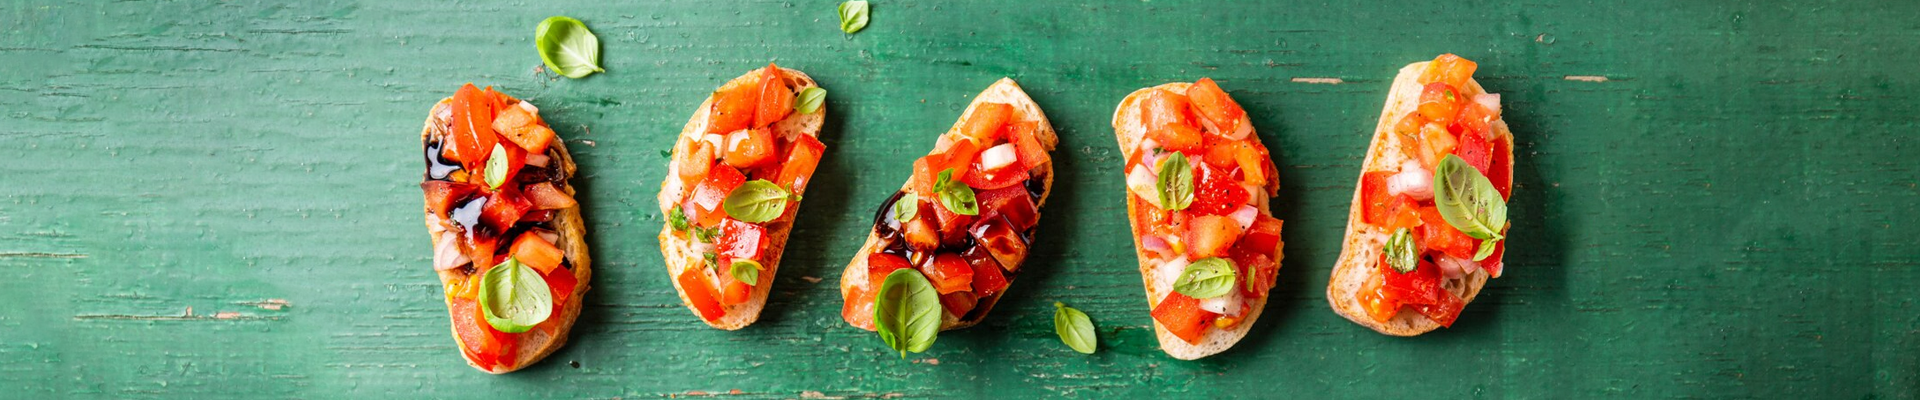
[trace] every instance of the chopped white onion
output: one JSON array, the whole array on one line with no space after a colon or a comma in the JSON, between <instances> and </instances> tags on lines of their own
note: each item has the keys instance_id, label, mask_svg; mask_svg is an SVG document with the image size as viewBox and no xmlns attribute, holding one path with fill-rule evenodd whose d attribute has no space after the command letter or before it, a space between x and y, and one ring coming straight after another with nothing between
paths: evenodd
<instances>
[{"instance_id":1,"label":"chopped white onion","mask_svg":"<svg viewBox=\"0 0 1920 400\"><path fill-rule=\"evenodd\" d=\"M717 133L708 133L700 136L700 140L707 142L710 147L714 150L713 154L716 156L720 154L726 147L726 143L728 135Z\"/></svg>"},{"instance_id":2,"label":"chopped white onion","mask_svg":"<svg viewBox=\"0 0 1920 400\"><path fill-rule=\"evenodd\" d=\"M1149 168L1142 166L1136 166L1128 173L1127 180L1127 186L1129 190L1142 199L1155 207L1164 209L1164 207L1160 202L1156 188L1157 177L1149 172Z\"/></svg>"},{"instance_id":3,"label":"chopped white onion","mask_svg":"<svg viewBox=\"0 0 1920 400\"><path fill-rule=\"evenodd\" d=\"M1141 237L1141 245L1142 249L1155 255L1155 258L1168 257L1175 254L1171 247L1166 241L1155 235L1147 235Z\"/></svg>"},{"instance_id":4,"label":"chopped white onion","mask_svg":"<svg viewBox=\"0 0 1920 400\"><path fill-rule=\"evenodd\" d=\"M1459 279L1480 269L1480 263L1467 259L1463 259L1444 254L1438 254L1435 259L1435 263L1447 279Z\"/></svg>"},{"instance_id":5,"label":"chopped white onion","mask_svg":"<svg viewBox=\"0 0 1920 400\"><path fill-rule=\"evenodd\" d=\"M1160 147L1159 143L1152 139L1143 139L1138 142L1134 151L1138 152L1154 150Z\"/></svg>"},{"instance_id":6,"label":"chopped white onion","mask_svg":"<svg viewBox=\"0 0 1920 400\"><path fill-rule=\"evenodd\" d=\"M1233 140L1241 140L1248 136L1252 131L1250 120L1243 115L1241 120L1237 124L1233 132L1225 132L1209 119L1205 118L1198 118L1203 128L1225 138Z\"/></svg>"},{"instance_id":7,"label":"chopped white onion","mask_svg":"<svg viewBox=\"0 0 1920 400\"><path fill-rule=\"evenodd\" d=\"M1228 215L1240 226L1243 231L1249 228L1255 221L1259 214L1258 210L1254 207L1250 205L1243 205L1241 208Z\"/></svg>"},{"instance_id":8,"label":"chopped white onion","mask_svg":"<svg viewBox=\"0 0 1920 400\"><path fill-rule=\"evenodd\" d=\"M549 243L558 245L559 243L560 235L555 232L544 230L538 230L534 232Z\"/></svg>"},{"instance_id":9,"label":"chopped white onion","mask_svg":"<svg viewBox=\"0 0 1920 400\"><path fill-rule=\"evenodd\" d=\"M983 170L990 171L996 170L1013 164L1018 161L1018 153L1013 143L1003 143L980 153L979 160Z\"/></svg>"},{"instance_id":10,"label":"chopped white onion","mask_svg":"<svg viewBox=\"0 0 1920 400\"><path fill-rule=\"evenodd\" d=\"M525 164L540 167L547 167L550 160L549 156L545 154L527 154L525 160Z\"/></svg>"},{"instance_id":11,"label":"chopped white onion","mask_svg":"<svg viewBox=\"0 0 1920 400\"><path fill-rule=\"evenodd\" d=\"M1163 296L1167 293L1171 292L1173 283L1177 280L1179 276L1190 263L1185 257L1172 257L1172 259L1162 263L1158 267L1154 272L1155 274L1154 284L1156 293L1161 293Z\"/></svg>"},{"instance_id":12,"label":"chopped white onion","mask_svg":"<svg viewBox=\"0 0 1920 400\"><path fill-rule=\"evenodd\" d=\"M453 232L447 232L443 231L435 245L434 267L436 271L454 269L470 262L470 258L460 250L457 240L458 235Z\"/></svg>"},{"instance_id":13,"label":"chopped white onion","mask_svg":"<svg viewBox=\"0 0 1920 400\"><path fill-rule=\"evenodd\" d=\"M1502 97L1498 94L1480 94L1475 96L1473 100L1496 116L1500 114L1501 108L1500 101Z\"/></svg>"},{"instance_id":14,"label":"chopped white onion","mask_svg":"<svg viewBox=\"0 0 1920 400\"><path fill-rule=\"evenodd\" d=\"M1201 300L1199 307L1204 310L1218 314L1232 316L1236 316L1240 314L1242 310L1241 303L1243 299L1241 291L1236 288L1233 290L1229 290L1227 294L1211 298Z\"/></svg>"},{"instance_id":15,"label":"chopped white onion","mask_svg":"<svg viewBox=\"0 0 1920 400\"><path fill-rule=\"evenodd\" d=\"M1417 160L1409 160L1402 163L1400 172L1388 178L1387 185L1388 192L1392 195L1407 195L1416 200L1424 200L1432 198L1432 172L1425 170Z\"/></svg>"}]
</instances>

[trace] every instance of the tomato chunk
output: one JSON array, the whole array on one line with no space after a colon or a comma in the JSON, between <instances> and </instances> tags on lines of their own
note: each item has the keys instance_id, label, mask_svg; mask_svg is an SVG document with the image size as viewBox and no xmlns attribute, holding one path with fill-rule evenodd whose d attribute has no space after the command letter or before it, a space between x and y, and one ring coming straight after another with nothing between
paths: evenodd
<instances>
[{"instance_id":1,"label":"tomato chunk","mask_svg":"<svg viewBox=\"0 0 1920 400\"><path fill-rule=\"evenodd\" d=\"M973 271L970 265L957 254L947 253L942 253L935 256L932 262L922 266L921 270L940 294L971 290L973 275Z\"/></svg>"},{"instance_id":2,"label":"tomato chunk","mask_svg":"<svg viewBox=\"0 0 1920 400\"><path fill-rule=\"evenodd\" d=\"M1283 221L1268 215L1258 215L1254 222L1246 231L1236 246L1258 254L1274 255L1282 243L1281 236Z\"/></svg>"},{"instance_id":3,"label":"tomato chunk","mask_svg":"<svg viewBox=\"0 0 1920 400\"><path fill-rule=\"evenodd\" d=\"M1362 221L1370 225L1383 226L1389 217L1393 198L1390 194L1387 187L1387 181L1393 174L1392 172L1376 171L1364 173L1361 180L1361 193Z\"/></svg>"},{"instance_id":4,"label":"tomato chunk","mask_svg":"<svg viewBox=\"0 0 1920 400\"><path fill-rule=\"evenodd\" d=\"M431 180L421 183L421 187L424 193L427 211L443 218L447 217L447 212L455 203L465 199L479 188L475 185L446 181Z\"/></svg>"},{"instance_id":5,"label":"tomato chunk","mask_svg":"<svg viewBox=\"0 0 1920 400\"><path fill-rule=\"evenodd\" d=\"M690 266L681 271L677 279L688 300L703 320L712 321L724 316L726 311L719 301L718 290L705 278L702 267Z\"/></svg>"},{"instance_id":6,"label":"tomato chunk","mask_svg":"<svg viewBox=\"0 0 1920 400\"><path fill-rule=\"evenodd\" d=\"M490 193L481 213L481 219L484 223L497 229L496 232L504 232L519 220L521 216L531 209L532 205L510 187L506 187L503 191Z\"/></svg>"},{"instance_id":7,"label":"tomato chunk","mask_svg":"<svg viewBox=\"0 0 1920 400\"><path fill-rule=\"evenodd\" d=\"M1484 175L1490 174L1492 158L1492 149L1490 144L1480 133L1466 132L1459 135L1458 145L1453 154L1458 156Z\"/></svg>"},{"instance_id":8,"label":"tomato chunk","mask_svg":"<svg viewBox=\"0 0 1920 400\"><path fill-rule=\"evenodd\" d=\"M543 182L525 186L525 194L534 210L553 210L571 208L577 206L577 201L569 194L559 189L550 182Z\"/></svg>"},{"instance_id":9,"label":"tomato chunk","mask_svg":"<svg viewBox=\"0 0 1920 400\"><path fill-rule=\"evenodd\" d=\"M518 147L532 154L544 154L556 135L553 130L541 123L539 117L524 108L516 106L504 106L490 125L497 133Z\"/></svg>"},{"instance_id":10,"label":"tomato chunk","mask_svg":"<svg viewBox=\"0 0 1920 400\"><path fill-rule=\"evenodd\" d=\"M1377 274L1370 277L1355 294L1356 300L1360 302L1368 315L1376 322L1385 322L1397 315L1401 306L1399 303L1387 298L1382 291L1384 278Z\"/></svg>"},{"instance_id":11,"label":"tomato chunk","mask_svg":"<svg viewBox=\"0 0 1920 400\"><path fill-rule=\"evenodd\" d=\"M1141 114L1141 123L1149 132L1165 126L1176 125L1195 126L1192 118L1189 99L1185 95L1161 89L1152 89L1140 99Z\"/></svg>"},{"instance_id":12,"label":"tomato chunk","mask_svg":"<svg viewBox=\"0 0 1920 400\"><path fill-rule=\"evenodd\" d=\"M788 189L796 194L804 194L808 183L818 164L824 152L825 146L815 137L808 135L800 135L790 147L786 160L781 164L781 169L774 183ZM789 207L789 213L796 209Z\"/></svg>"},{"instance_id":13,"label":"tomato chunk","mask_svg":"<svg viewBox=\"0 0 1920 400\"><path fill-rule=\"evenodd\" d=\"M959 291L951 293L944 293L939 296L940 302L945 310L957 318L964 318L978 303L979 296L969 291Z\"/></svg>"},{"instance_id":14,"label":"tomato chunk","mask_svg":"<svg viewBox=\"0 0 1920 400\"><path fill-rule=\"evenodd\" d=\"M760 88L761 74L752 74L749 81L725 87L713 94L713 101L710 108L707 133L727 134L738 130L751 128L754 121Z\"/></svg>"},{"instance_id":15,"label":"tomato chunk","mask_svg":"<svg viewBox=\"0 0 1920 400\"><path fill-rule=\"evenodd\" d=\"M1512 178L1512 170L1510 157L1512 150L1511 136L1496 137L1492 144L1490 169L1486 175L1494 186L1501 194L1503 198L1509 198L1511 194Z\"/></svg>"},{"instance_id":16,"label":"tomato chunk","mask_svg":"<svg viewBox=\"0 0 1920 400\"><path fill-rule=\"evenodd\" d=\"M952 170L950 177L953 181L964 183L973 159L980 149L977 143L970 139L956 139L943 151L930 154L919 159L914 163L915 171L912 180L912 186L917 193L924 198L930 198L934 195L933 187L942 171Z\"/></svg>"},{"instance_id":17,"label":"tomato chunk","mask_svg":"<svg viewBox=\"0 0 1920 400\"><path fill-rule=\"evenodd\" d=\"M1194 126L1182 124L1170 124L1147 131L1146 137L1157 143L1164 149L1181 152L1192 152L1204 149L1202 133Z\"/></svg>"},{"instance_id":18,"label":"tomato chunk","mask_svg":"<svg viewBox=\"0 0 1920 400\"><path fill-rule=\"evenodd\" d=\"M749 300L753 289L752 285L758 282L745 282L737 280L730 274L730 269L716 269L717 284L720 289L720 304L724 306L732 306L742 304Z\"/></svg>"},{"instance_id":19,"label":"tomato chunk","mask_svg":"<svg viewBox=\"0 0 1920 400\"><path fill-rule=\"evenodd\" d=\"M787 84L779 68L775 65L770 63L762 72L758 89L758 98L756 110L752 125L755 128L763 128L783 119L794 110L795 93Z\"/></svg>"},{"instance_id":20,"label":"tomato chunk","mask_svg":"<svg viewBox=\"0 0 1920 400\"><path fill-rule=\"evenodd\" d=\"M1237 289L1249 298L1263 298L1267 296L1270 288L1274 286L1277 274L1278 266L1269 256L1270 253L1260 253L1247 249L1237 247L1232 253L1231 259L1241 278L1245 280L1238 285ZM1245 281L1255 282L1249 286Z\"/></svg>"},{"instance_id":21,"label":"tomato chunk","mask_svg":"<svg viewBox=\"0 0 1920 400\"><path fill-rule=\"evenodd\" d=\"M497 367L511 367L516 341L512 335L495 330L487 323L476 299L456 299L452 303L450 312L455 330L463 345L463 351L474 359L480 367L491 370Z\"/></svg>"},{"instance_id":22,"label":"tomato chunk","mask_svg":"<svg viewBox=\"0 0 1920 400\"><path fill-rule=\"evenodd\" d=\"M987 190L1011 187L1025 182L1030 177L1024 168L1004 168L990 173L982 170L982 166L977 160L969 165L970 170L961 181L968 186L975 189Z\"/></svg>"},{"instance_id":23,"label":"tomato chunk","mask_svg":"<svg viewBox=\"0 0 1920 400\"><path fill-rule=\"evenodd\" d=\"M491 126L495 116L495 102L483 92L469 82L458 90L450 103L452 128L451 137L445 138L443 156L448 159L460 162L467 171L477 171L485 162L498 139Z\"/></svg>"},{"instance_id":24,"label":"tomato chunk","mask_svg":"<svg viewBox=\"0 0 1920 400\"><path fill-rule=\"evenodd\" d=\"M745 169L756 167L774 160L777 147L771 131L765 128L757 128L734 131L726 136L725 144L726 148L722 156L724 162L728 165L736 168Z\"/></svg>"},{"instance_id":25,"label":"tomato chunk","mask_svg":"<svg viewBox=\"0 0 1920 400\"><path fill-rule=\"evenodd\" d=\"M1017 271L1021 266L1029 251L1029 244L1015 231L1011 228L1011 224L1003 217L996 217L983 220L972 227L969 231L975 239L975 247L984 247L1000 265L1008 271Z\"/></svg>"},{"instance_id":26,"label":"tomato chunk","mask_svg":"<svg viewBox=\"0 0 1920 400\"><path fill-rule=\"evenodd\" d=\"M972 291L982 298L994 296L1009 286L1009 282L1004 273L1002 265L982 246L975 246L961 255L968 263L973 271L972 286Z\"/></svg>"},{"instance_id":27,"label":"tomato chunk","mask_svg":"<svg viewBox=\"0 0 1920 400\"><path fill-rule=\"evenodd\" d=\"M1207 328L1219 315L1199 308L1200 303L1197 299L1175 292L1170 292L1151 312L1151 316L1171 333L1185 341L1191 344L1197 344L1203 337Z\"/></svg>"},{"instance_id":28,"label":"tomato chunk","mask_svg":"<svg viewBox=\"0 0 1920 400\"><path fill-rule=\"evenodd\" d=\"M1197 115L1209 121L1223 133L1236 132L1244 114L1244 110L1210 78L1202 78L1187 89L1185 93Z\"/></svg>"},{"instance_id":29,"label":"tomato chunk","mask_svg":"<svg viewBox=\"0 0 1920 400\"><path fill-rule=\"evenodd\" d=\"M1470 80L1477 67L1477 63L1465 59L1450 53L1438 56L1428 65L1427 70L1423 72L1418 81L1423 84L1432 83L1444 83L1456 87L1465 87Z\"/></svg>"},{"instance_id":30,"label":"tomato chunk","mask_svg":"<svg viewBox=\"0 0 1920 400\"><path fill-rule=\"evenodd\" d=\"M678 175L683 183L693 183L698 182L705 178L718 155L717 150L708 142L701 140L690 140L687 146L673 156Z\"/></svg>"},{"instance_id":31,"label":"tomato chunk","mask_svg":"<svg viewBox=\"0 0 1920 400\"><path fill-rule=\"evenodd\" d=\"M542 277L551 290L555 308L555 315L559 314L560 308L569 302L578 284L578 279L571 268L556 268L550 271L543 273Z\"/></svg>"},{"instance_id":32,"label":"tomato chunk","mask_svg":"<svg viewBox=\"0 0 1920 400\"><path fill-rule=\"evenodd\" d=\"M878 289L886 276L896 270L911 268L909 261L898 255L882 253L874 253L867 256L867 281L865 285L853 285L843 304L842 317L851 325L869 330L873 330L873 308Z\"/></svg>"},{"instance_id":33,"label":"tomato chunk","mask_svg":"<svg viewBox=\"0 0 1920 400\"><path fill-rule=\"evenodd\" d=\"M1249 204L1250 196L1240 179L1234 176L1232 170L1216 167L1204 163L1194 168L1195 185L1194 200L1187 210L1195 215L1224 215L1238 210L1241 206Z\"/></svg>"},{"instance_id":34,"label":"tomato chunk","mask_svg":"<svg viewBox=\"0 0 1920 400\"><path fill-rule=\"evenodd\" d=\"M693 220L700 226L715 226L727 216L722 208L722 204L726 196L745 182L745 176L732 167L717 165L709 173L695 188L690 201L693 206Z\"/></svg>"},{"instance_id":35,"label":"tomato chunk","mask_svg":"<svg viewBox=\"0 0 1920 400\"><path fill-rule=\"evenodd\" d=\"M1449 225L1433 206L1425 206L1418 209L1418 214L1421 220L1421 224L1416 232L1416 240L1422 248L1432 251L1438 251L1457 258L1471 259L1479 244L1479 241Z\"/></svg>"},{"instance_id":36,"label":"tomato chunk","mask_svg":"<svg viewBox=\"0 0 1920 400\"><path fill-rule=\"evenodd\" d=\"M1380 259L1379 269L1383 279L1382 293L1396 303L1405 304L1436 304L1442 302L1442 295L1448 295L1442 287L1438 267L1423 258L1412 272L1402 273L1390 267L1383 255Z\"/></svg>"},{"instance_id":37,"label":"tomato chunk","mask_svg":"<svg viewBox=\"0 0 1920 400\"><path fill-rule=\"evenodd\" d=\"M1003 103L983 103L974 107L972 112L968 114L962 123L961 133L983 143L993 142L1001 132L1001 128L1011 120L1013 112L1013 107Z\"/></svg>"},{"instance_id":38,"label":"tomato chunk","mask_svg":"<svg viewBox=\"0 0 1920 400\"><path fill-rule=\"evenodd\" d=\"M721 258L731 260L752 260L759 261L767 244L767 236L764 228L757 225L736 220L728 219L723 226L718 248Z\"/></svg>"},{"instance_id":39,"label":"tomato chunk","mask_svg":"<svg viewBox=\"0 0 1920 400\"><path fill-rule=\"evenodd\" d=\"M1451 123L1458 113L1461 104L1465 102L1462 94L1453 86L1439 82L1426 84L1423 90L1418 107L1418 113L1430 121L1438 123L1443 126Z\"/></svg>"},{"instance_id":40,"label":"tomato chunk","mask_svg":"<svg viewBox=\"0 0 1920 400\"><path fill-rule=\"evenodd\" d=\"M1004 135L1008 141L1014 143L1021 163L1027 169L1035 168L1050 161L1050 157L1045 147L1041 144L1036 136L1038 125L1033 122L1024 121L1008 124Z\"/></svg>"},{"instance_id":41,"label":"tomato chunk","mask_svg":"<svg viewBox=\"0 0 1920 400\"><path fill-rule=\"evenodd\" d=\"M550 272L559 267L564 257L563 251L539 235L530 233L521 233L514 241L510 247L509 253L522 263L539 271L544 274Z\"/></svg>"},{"instance_id":42,"label":"tomato chunk","mask_svg":"<svg viewBox=\"0 0 1920 400\"><path fill-rule=\"evenodd\" d=\"M1185 237L1190 260L1197 260L1210 257L1219 257L1227 255L1228 251L1238 239L1242 233L1242 229L1229 217L1211 215L1194 217L1188 223L1188 230Z\"/></svg>"},{"instance_id":43,"label":"tomato chunk","mask_svg":"<svg viewBox=\"0 0 1920 400\"><path fill-rule=\"evenodd\" d=\"M1024 231L1037 224L1037 207L1033 200L1024 187L1020 186L1010 186L1003 188L976 192L976 200L980 210L981 219L989 219L995 216L1004 216L1016 231Z\"/></svg>"}]
</instances>

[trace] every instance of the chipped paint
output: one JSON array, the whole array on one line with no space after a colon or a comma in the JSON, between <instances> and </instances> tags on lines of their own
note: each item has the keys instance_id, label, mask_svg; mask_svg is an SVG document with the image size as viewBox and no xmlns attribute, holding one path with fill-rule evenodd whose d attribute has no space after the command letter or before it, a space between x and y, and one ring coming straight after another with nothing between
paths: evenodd
<instances>
[{"instance_id":1,"label":"chipped paint","mask_svg":"<svg viewBox=\"0 0 1920 400\"><path fill-rule=\"evenodd\" d=\"M1339 78L1325 77L1296 77L1291 79L1291 82L1297 83L1316 84L1324 84L1335 85L1344 83L1345 81Z\"/></svg>"}]
</instances>

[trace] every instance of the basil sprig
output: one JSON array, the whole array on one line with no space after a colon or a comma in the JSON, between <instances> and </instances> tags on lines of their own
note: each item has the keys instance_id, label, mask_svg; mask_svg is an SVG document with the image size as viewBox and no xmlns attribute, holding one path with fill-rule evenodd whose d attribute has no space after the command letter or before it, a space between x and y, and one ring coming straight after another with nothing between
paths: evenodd
<instances>
[{"instance_id":1,"label":"basil sprig","mask_svg":"<svg viewBox=\"0 0 1920 400\"><path fill-rule=\"evenodd\" d=\"M1410 273L1414 271L1418 262L1418 251L1412 240L1412 236L1408 228L1399 228L1386 242L1383 249L1388 265L1395 270L1401 273Z\"/></svg>"},{"instance_id":2,"label":"basil sprig","mask_svg":"<svg viewBox=\"0 0 1920 400\"><path fill-rule=\"evenodd\" d=\"M799 114L811 114L818 110L822 105L827 92L820 87L814 86L802 90L798 95L795 104L795 111Z\"/></svg>"},{"instance_id":3,"label":"basil sprig","mask_svg":"<svg viewBox=\"0 0 1920 400\"><path fill-rule=\"evenodd\" d=\"M1222 258L1212 257L1192 262L1182 271L1173 286L1176 292L1198 299L1213 298L1227 294L1236 287L1236 273L1232 263Z\"/></svg>"},{"instance_id":4,"label":"basil sprig","mask_svg":"<svg viewBox=\"0 0 1920 400\"><path fill-rule=\"evenodd\" d=\"M486 320L495 330L507 333L518 333L527 331L548 319L552 313L553 305L550 289L538 271L519 262L510 256L506 261L487 269L481 279L481 287L477 298Z\"/></svg>"},{"instance_id":5,"label":"basil sprig","mask_svg":"<svg viewBox=\"0 0 1920 400\"><path fill-rule=\"evenodd\" d=\"M838 11L841 29L848 34L853 34L864 28L867 24L869 20L870 4L864 0L851 0L843 3L839 6Z\"/></svg>"},{"instance_id":6,"label":"basil sprig","mask_svg":"<svg viewBox=\"0 0 1920 400\"><path fill-rule=\"evenodd\" d=\"M581 78L596 72L605 72L598 64L600 45L596 36L579 20L563 16L553 16L541 22L536 29L536 47L546 67L556 73L571 78Z\"/></svg>"},{"instance_id":7,"label":"basil sprig","mask_svg":"<svg viewBox=\"0 0 1920 400\"><path fill-rule=\"evenodd\" d=\"M940 172L933 188L941 204L950 212L961 215L979 215L974 191L965 184L951 180L951 176L954 170L950 168Z\"/></svg>"},{"instance_id":8,"label":"basil sprig","mask_svg":"<svg viewBox=\"0 0 1920 400\"><path fill-rule=\"evenodd\" d=\"M1505 239L1501 232L1507 225L1507 208L1505 200L1486 177L1464 160L1455 155L1447 155L1436 167L1434 173L1434 199L1437 210L1446 222L1459 231L1473 238L1484 240L1475 256L1475 262L1492 255L1493 242Z\"/></svg>"},{"instance_id":9,"label":"basil sprig","mask_svg":"<svg viewBox=\"0 0 1920 400\"><path fill-rule=\"evenodd\" d=\"M718 227L711 227L689 226L691 238L698 243L718 244L716 240L720 233Z\"/></svg>"},{"instance_id":10,"label":"basil sprig","mask_svg":"<svg viewBox=\"0 0 1920 400\"><path fill-rule=\"evenodd\" d=\"M681 207L675 206L670 208L668 216L668 221L672 229L677 232L680 231L685 231L689 228L689 223L685 214Z\"/></svg>"},{"instance_id":11,"label":"basil sprig","mask_svg":"<svg viewBox=\"0 0 1920 400\"><path fill-rule=\"evenodd\" d=\"M906 193L899 198L892 206L891 213L895 220L903 223L911 220L917 216L919 199L917 194L911 193Z\"/></svg>"},{"instance_id":12,"label":"basil sprig","mask_svg":"<svg viewBox=\"0 0 1920 400\"><path fill-rule=\"evenodd\" d=\"M505 149L501 144L496 143L487 159L483 177L486 185L491 189L497 189L505 183L509 160Z\"/></svg>"},{"instance_id":13,"label":"basil sprig","mask_svg":"<svg viewBox=\"0 0 1920 400\"><path fill-rule=\"evenodd\" d=\"M937 337L942 317L942 307L935 291L927 279L913 268L894 270L884 279L876 295L873 320L877 333L890 348L901 352L901 358L905 357L906 352L922 353L933 344Z\"/></svg>"},{"instance_id":14,"label":"basil sprig","mask_svg":"<svg viewBox=\"0 0 1920 400\"><path fill-rule=\"evenodd\" d=\"M1056 328L1056 332L1062 342L1077 352L1085 354L1093 354L1097 348L1097 341L1094 330L1094 326L1090 319L1084 312L1067 306L1059 302L1055 302L1056 311L1053 318Z\"/></svg>"},{"instance_id":15,"label":"basil sprig","mask_svg":"<svg viewBox=\"0 0 1920 400\"><path fill-rule=\"evenodd\" d=\"M1160 172L1156 184L1156 190L1161 204L1165 210L1173 211L1186 209L1194 200L1194 186L1191 166L1183 154L1176 152L1162 160L1158 166Z\"/></svg>"},{"instance_id":16,"label":"basil sprig","mask_svg":"<svg viewBox=\"0 0 1920 400\"><path fill-rule=\"evenodd\" d=\"M745 283L749 286L757 286L759 273L762 267L758 262L751 260L734 260L729 269L729 274L736 280Z\"/></svg>"},{"instance_id":17,"label":"basil sprig","mask_svg":"<svg viewBox=\"0 0 1920 400\"><path fill-rule=\"evenodd\" d=\"M732 191L724 200L722 205L728 216L739 221L751 223L762 223L779 217L785 212L788 200L792 197L792 193L769 181L762 179L747 182Z\"/></svg>"}]
</instances>

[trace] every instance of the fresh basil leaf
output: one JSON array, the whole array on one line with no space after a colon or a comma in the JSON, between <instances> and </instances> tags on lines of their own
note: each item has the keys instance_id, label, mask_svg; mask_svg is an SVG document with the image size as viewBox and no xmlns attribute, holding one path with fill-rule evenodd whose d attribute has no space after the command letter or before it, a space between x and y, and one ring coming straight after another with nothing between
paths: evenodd
<instances>
[{"instance_id":1,"label":"fresh basil leaf","mask_svg":"<svg viewBox=\"0 0 1920 400\"><path fill-rule=\"evenodd\" d=\"M1233 265L1228 260L1212 257L1193 262L1183 270L1174 284L1175 291L1196 299L1205 299L1225 295L1236 288L1236 273Z\"/></svg>"},{"instance_id":2,"label":"fresh basil leaf","mask_svg":"<svg viewBox=\"0 0 1920 400\"><path fill-rule=\"evenodd\" d=\"M1447 155L1437 166L1434 173L1435 203L1438 212L1448 224L1471 237L1484 240L1503 237L1499 231L1506 226L1506 204L1504 199L1487 178L1464 160L1455 155Z\"/></svg>"},{"instance_id":3,"label":"fresh basil leaf","mask_svg":"<svg viewBox=\"0 0 1920 400\"><path fill-rule=\"evenodd\" d=\"M719 236L719 229L706 227L692 226L690 229L692 234L692 238L698 243L717 243L715 239Z\"/></svg>"},{"instance_id":4,"label":"fresh basil leaf","mask_svg":"<svg viewBox=\"0 0 1920 400\"><path fill-rule=\"evenodd\" d=\"M538 271L519 262L510 256L506 261L486 270L481 279L482 284L478 298L486 321L496 330L507 333L525 332L548 319L551 315L553 304L550 289Z\"/></svg>"},{"instance_id":5,"label":"fresh basil leaf","mask_svg":"<svg viewBox=\"0 0 1920 400\"><path fill-rule=\"evenodd\" d=\"M677 232L687 230L689 226L688 220L681 207L677 206L670 207L668 221L672 229Z\"/></svg>"},{"instance_id":6,"label":"fresh basil leaf","mask_svg":"<svg viewBox=\"0 0 1920 400\"><path fill-rule=\"evenodd\" d=\"M747 223L762 223L780 217L785 211L791 193L775 184L762 178L747 182L734 190L723 201L723 208L731 218Z\"/></svg>"},{"instance_id":7,"label":"fresh basil leaf","mask_svg":"<svg viewBox=\"0 0 1920 400\"><path fill-rule=\"evenodd\" d=\"M916 217L919 207L918 208L919 200L917 194L911 193L906 193L899 198L892 206L892 213L895 220L903 223L911 220Z\"/></svg>"},{"instance_id":8,"label":"fresh basil leaf","mask_svg":"<svg viewBox=\"0 0 1920 400\"><path fill-rule=\"evenodd\" d=\"M484 173L484 180L487 186L491 189L497 189L504 183L508 169L508 156L504 147L500 144L496 143L491 152L486 162Z\"/></svg>"},{"instance_id":9,"label":"fresh basil leaf","mask_svg":"<svg viewBox=\"0 0 1920 400\"><path fill-rule=\"evenodd\" d=\"M1490 239L1482 242L1475 254L1473 260L1477 262L1484 260L1491 256L1493 254L1500 239Z\"/></svg>"},{"instance_id":10,"label":"fresh basil leaf","mask_svg":"<svg viewBox=\"0 0 1920 400\"><path fill-rule=\"evenodd\" d=\"M900 352L903 359L908 352L920 353L930 347L937 338L941 322L943 309L936 293L927 279L913 268L895 270L884 279L876 295L873 320L877 333L889 347Z\"/></svg>"},{"instance_id":11,"label":"fresh basil leaf","mask_svg":"<svg viewBox=\"0 0 1920 400\"><path fill-rule=\"evenodd\" d=\"M1059 302L1055 302L1056 311L1054 315L1054 322L1056 326L1056 332L1064 344L1076 351L1085 354L1093 354L1097 348L1097 341L1093 324L1088 316L1079 310L1066 306Z\"/></svg>"},{"instance_id":12,"label":"fresh basil leaf","mask_svg":"<svg viewBox=\"0 0 1920 400\"><path fill-rule=\"evenodd\" d=\"M1160 172L1156 184L1160 202L1164 209L1172 211L1186 209L1194 200L1194 183L1190 164L1183 154L1176 152L1162 160L1158 167Z\"/></svg>"},{"instance_id":13,"label":"fresh basil leaf","mask_svg":"<svg viewBox=\"0 0 1920 400\"><path fill-rule=\"evenodd\" d=\"M849 34L855 33L862 29L868 24L869 18L870 6L868 2L864 0L851 0L843 3L839 6L838 11L840 22L840 26L843 31Z\"/></svg>"},{"instance_id":14,"label":"fresh basil leaf","mask_svg":"<svg viewBox=\"0 0 1920 400\"><path fill-rule=\"evenodd\" d=\"M762 267L758 262L751 260L734 260L729 269L729 274L736 280L745 283L749 286L757 286L759 274Z\"/></svg>"},{"instance_id":15,"label":"fresh basil leaf","mask_svg":"<svg viewBox=\"0 0 1920 400\"><path fill-rule=\"evenodd\" d=\"M978 215L978 207L974 191L966 185L952 180L951 176L954 170L950 168L940 172L934 186L934 190L938 196L941 204L950 212L961 215Z\"/></svg>"},{"instance_id":16,"label":"fresh basil leaf","mask_svg":"<svg viewBox=\"0 0 1920 400\"><path fill-rule=\"evenodd\" d=\"M1406 228L1399 228L1387 241L1383 249L1389 266L1400 273L1412 273L1418 264L1418 250L1413 242L1411 232Z\"/></svg>"},{"instance_id":17,"label":"fresh basil leaf","mask_svg":"<svg viewBox=\"0 0 1920 400\"><path fill-rule=\"evenodd\" d=\"M571 78L581 78L596 72L605 72L598 64L600 47L597 37L579 20L563 16L554 16L542 21L536 28L536 47L546 67L556 73Z\"/></svg>"},{"instance_id":18,"label":"fresh basil leaf","mask_svg":"<svg viewBox=\"0 0 1920 400\"><path fill-rule=\"evenodd\" d=\"M824 99L827 93L824 89L814 86L802 90L798 95L795 104L795 111L799 114L811 114L817 111L823 105Z\"/></svg>"}]
</instances>

